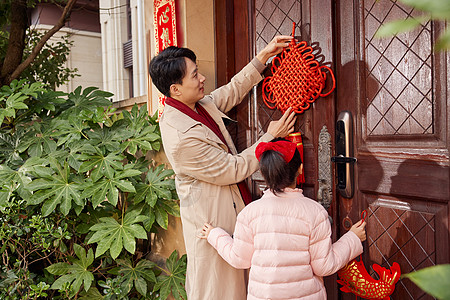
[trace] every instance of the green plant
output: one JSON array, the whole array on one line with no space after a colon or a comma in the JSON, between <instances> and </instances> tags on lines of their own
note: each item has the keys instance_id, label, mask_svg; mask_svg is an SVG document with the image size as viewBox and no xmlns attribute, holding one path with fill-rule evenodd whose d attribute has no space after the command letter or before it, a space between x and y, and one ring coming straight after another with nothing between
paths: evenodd
<instances>
[{"instance_id":1,"label":"green plant","mask_svg":"<svg viewBox=\"0 0 450 300\"><path fill-rule=\"evenodd\" d=\"M410 31L423 24L431 20L438 21L450 21L450 0L398 0L402 3L413 8L422 13L421 15L400 20L393 21L382 25L377 31L375 37L383 37L392 36L402 32ZM450 30L446 29L440 36L435 45L436 50L450 50Z\"/></svg>"},{"instance_id":2,"label":"green plant","mask_svg":"<svg viewBox=\"0 0 450 300\"><path fill-rule=\"evenodd\" d=\"M41 82L46 84L53 89L54 89L66 83L71 79L77 76L78 69L76 68L70 69L66 64L73 42L69 33L56 39L54 38L46 43L31 65L23 71L20 77L32 82ZM24 50L24 59L28 57L37 43L41 40L44 35L44 31L28 30L27 35L26 46Z\"/></svg>"},{"instance_id":3,"label":"green plant","mask_svg":"<svg viewBox=\"0 0 450 300\"><path fill-rule=\"evenodd\" d=\"M0 255L3 263L0 272L0 299L166 299L171 292L176 299L187 299L184 289L186 257L173 252L163 268L146 258L153 248L148 235L156 233L158 228L167 229L169 215L180 216L172 170L155 163L146 152L160 150L161 138L156 116L149 117L145 106L116 114L110 106L110 93L93 88L77 89L69 94L48 90L43 83L28 84L22 79L0 89Z\"/></svg>"},{"instance_id":4,"label":"green plant","mask_svg":"<svg viewBox=\"0 0 450 300\"><path fill-rule=\"evenodd\" d=\"M402 277L406 277L412 281L424 291L436 298L442 300L446 300L450 299L450 264L446 264L442 265L437 265L402 275Z\"/></svg>"}]
</instances>

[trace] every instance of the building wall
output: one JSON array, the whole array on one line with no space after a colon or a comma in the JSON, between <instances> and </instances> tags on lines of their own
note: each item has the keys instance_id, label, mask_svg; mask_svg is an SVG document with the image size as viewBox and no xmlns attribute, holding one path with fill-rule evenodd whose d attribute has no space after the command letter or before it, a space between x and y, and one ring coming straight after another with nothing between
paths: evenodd
<instances>
[{"instance_id":1,"label":"building wall","mask_svg":"<svg viewBox=\"0 0 450 300\"><path fill-rule=\"evenodd\" d=\"M175 0L178 42L178 46L190 48L196 53L199 72L203 74L207 78L205 84L205 94L210 92L216 87L215 66L215 56L214 1L194 0ZM176 249L181 254L185 253L184 243L180 218L169 217L169 225L167 231L161 230L153 238L153 245L155 252L164 257L168 257ZM148 63L155 54L154 27L153 20L153 2L146 1L145 14L145 29L148 47ZM158 91L151 83L150 77L148 76L149 87L148 90L148 107L152 114L158 109ZM169 163L162 152L154 159L164 163Z\"/></svg>"},{"instance_id":2,"label":"building wall","mask_svg":"<svg viewBox=\"0 0 450 300\"><path fill-rule=\"evenodd\" d=\"M215 66L215 49L214 6L214 1L196 0L175 0L177 24L178 46L189 48L195 52L197 56L197 62L200 72L207 78L205 84L205 93L209 93L216 87ZM154 27L153 20L153 1L145 1L145 30L149 52L148 63L155 54ZM149 109L154 113L158 108L158 92L154 85L150 84L148 93L149 97ZM147 79L151 84L151 78Z\"/></svg>"},{"instance_id":3,"label":"building wall","mask_svg":"<svg viewBox=\"0 0 450 300\"><path fill-rule=\"evenodd\" d=\"M72 13L70 22L53 36L48 43L57 43L62 35L70 34L69 40L74 42L67 60L66 66L72 69L77 68L78 70L77 74L80 75L72 79L66 84L57 88L59 91L70 92L79 86L85 87L94 86L103 89L102 68L101 38L98 12L98 8L87 6L80 6ZM53 27L61 15L62 9L54 5L48 4L38 4L35 9L31 11L31 20L32 28L38 30L47 31ZM83 5L83 1L80 1L80 5Z\"/></svg>"},{"instance_id":4,"label":"building wall","mask_svg":"<svg viewBox=\"0 0 450 300\"><path fill-rule=\"evenodd\" d=\"M129 82L128 74L124 67L123 60L123 44L128 40L127 35L126 2L126 0L99 0L102 43L101 47L102 51L103 77L103 86L105 90L114 93L113 101L117 101L129 98Z\"/></svg>"}]
</instances>

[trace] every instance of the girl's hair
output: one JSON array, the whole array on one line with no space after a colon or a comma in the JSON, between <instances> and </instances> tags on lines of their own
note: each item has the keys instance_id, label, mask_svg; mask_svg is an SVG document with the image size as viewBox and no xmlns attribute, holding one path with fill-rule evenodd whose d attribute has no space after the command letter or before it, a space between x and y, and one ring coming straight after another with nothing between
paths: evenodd
<instances>
[{"instance_id":1,"label":"girl's hair","mask_svg":"<svg viewBox=\"0 0 450 300\"><path fill-rule=\"evenodd\" d=\"M297 172L302 162L298 150L296 150L292 159L287 163L284 159L281 153L273 150L265 150L261 155L259 164L261 172L264 178L269 189L275 194L278 192L282 192L284 188L290 186L296 179ZM275 138L270 142L283 141L288 141L283 138Z\"/></svg>"}]
</instances>

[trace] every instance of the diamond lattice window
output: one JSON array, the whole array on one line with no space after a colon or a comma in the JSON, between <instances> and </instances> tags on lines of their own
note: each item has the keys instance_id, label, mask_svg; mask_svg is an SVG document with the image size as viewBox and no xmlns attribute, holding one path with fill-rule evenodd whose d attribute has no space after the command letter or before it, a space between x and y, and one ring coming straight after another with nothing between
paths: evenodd
<instances>
[{"instance_id":1,"label":"diamond lattice window","mask_svg":"<svg viewBox=\"0 0 450 300\"><path fill-rule=\"evenodd\" d=\"M378 39L374 37L376 30L384 23L391 21L417 16L416 12L411 9L401 5L398 1L379 1L373 0L364 2L366 80L367 128L368 135L427 134L433 134L432 56L431 22L423 23L418 29L389 38Z\"/></svg>"}]
</instances>

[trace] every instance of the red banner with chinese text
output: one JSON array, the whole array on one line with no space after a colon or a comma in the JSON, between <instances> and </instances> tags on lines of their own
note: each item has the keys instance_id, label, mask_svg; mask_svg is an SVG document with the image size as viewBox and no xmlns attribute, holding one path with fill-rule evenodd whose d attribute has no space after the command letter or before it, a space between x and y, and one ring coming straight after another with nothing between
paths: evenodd
<instances>
[{"instance_id":1,"label":"red banner with chinese text","mask_svg":"<svg viewBox=\"0 0 450 300\"><path fill-rule=\"evenodd\" d=\"M175 0L154 0L154 22L155 44L155 55L169 46L177 46L176 22L175 7ZM158 120L161 115L164 108L165 96L159 93L158 100Z\"/></svg>"}]
</instances>

